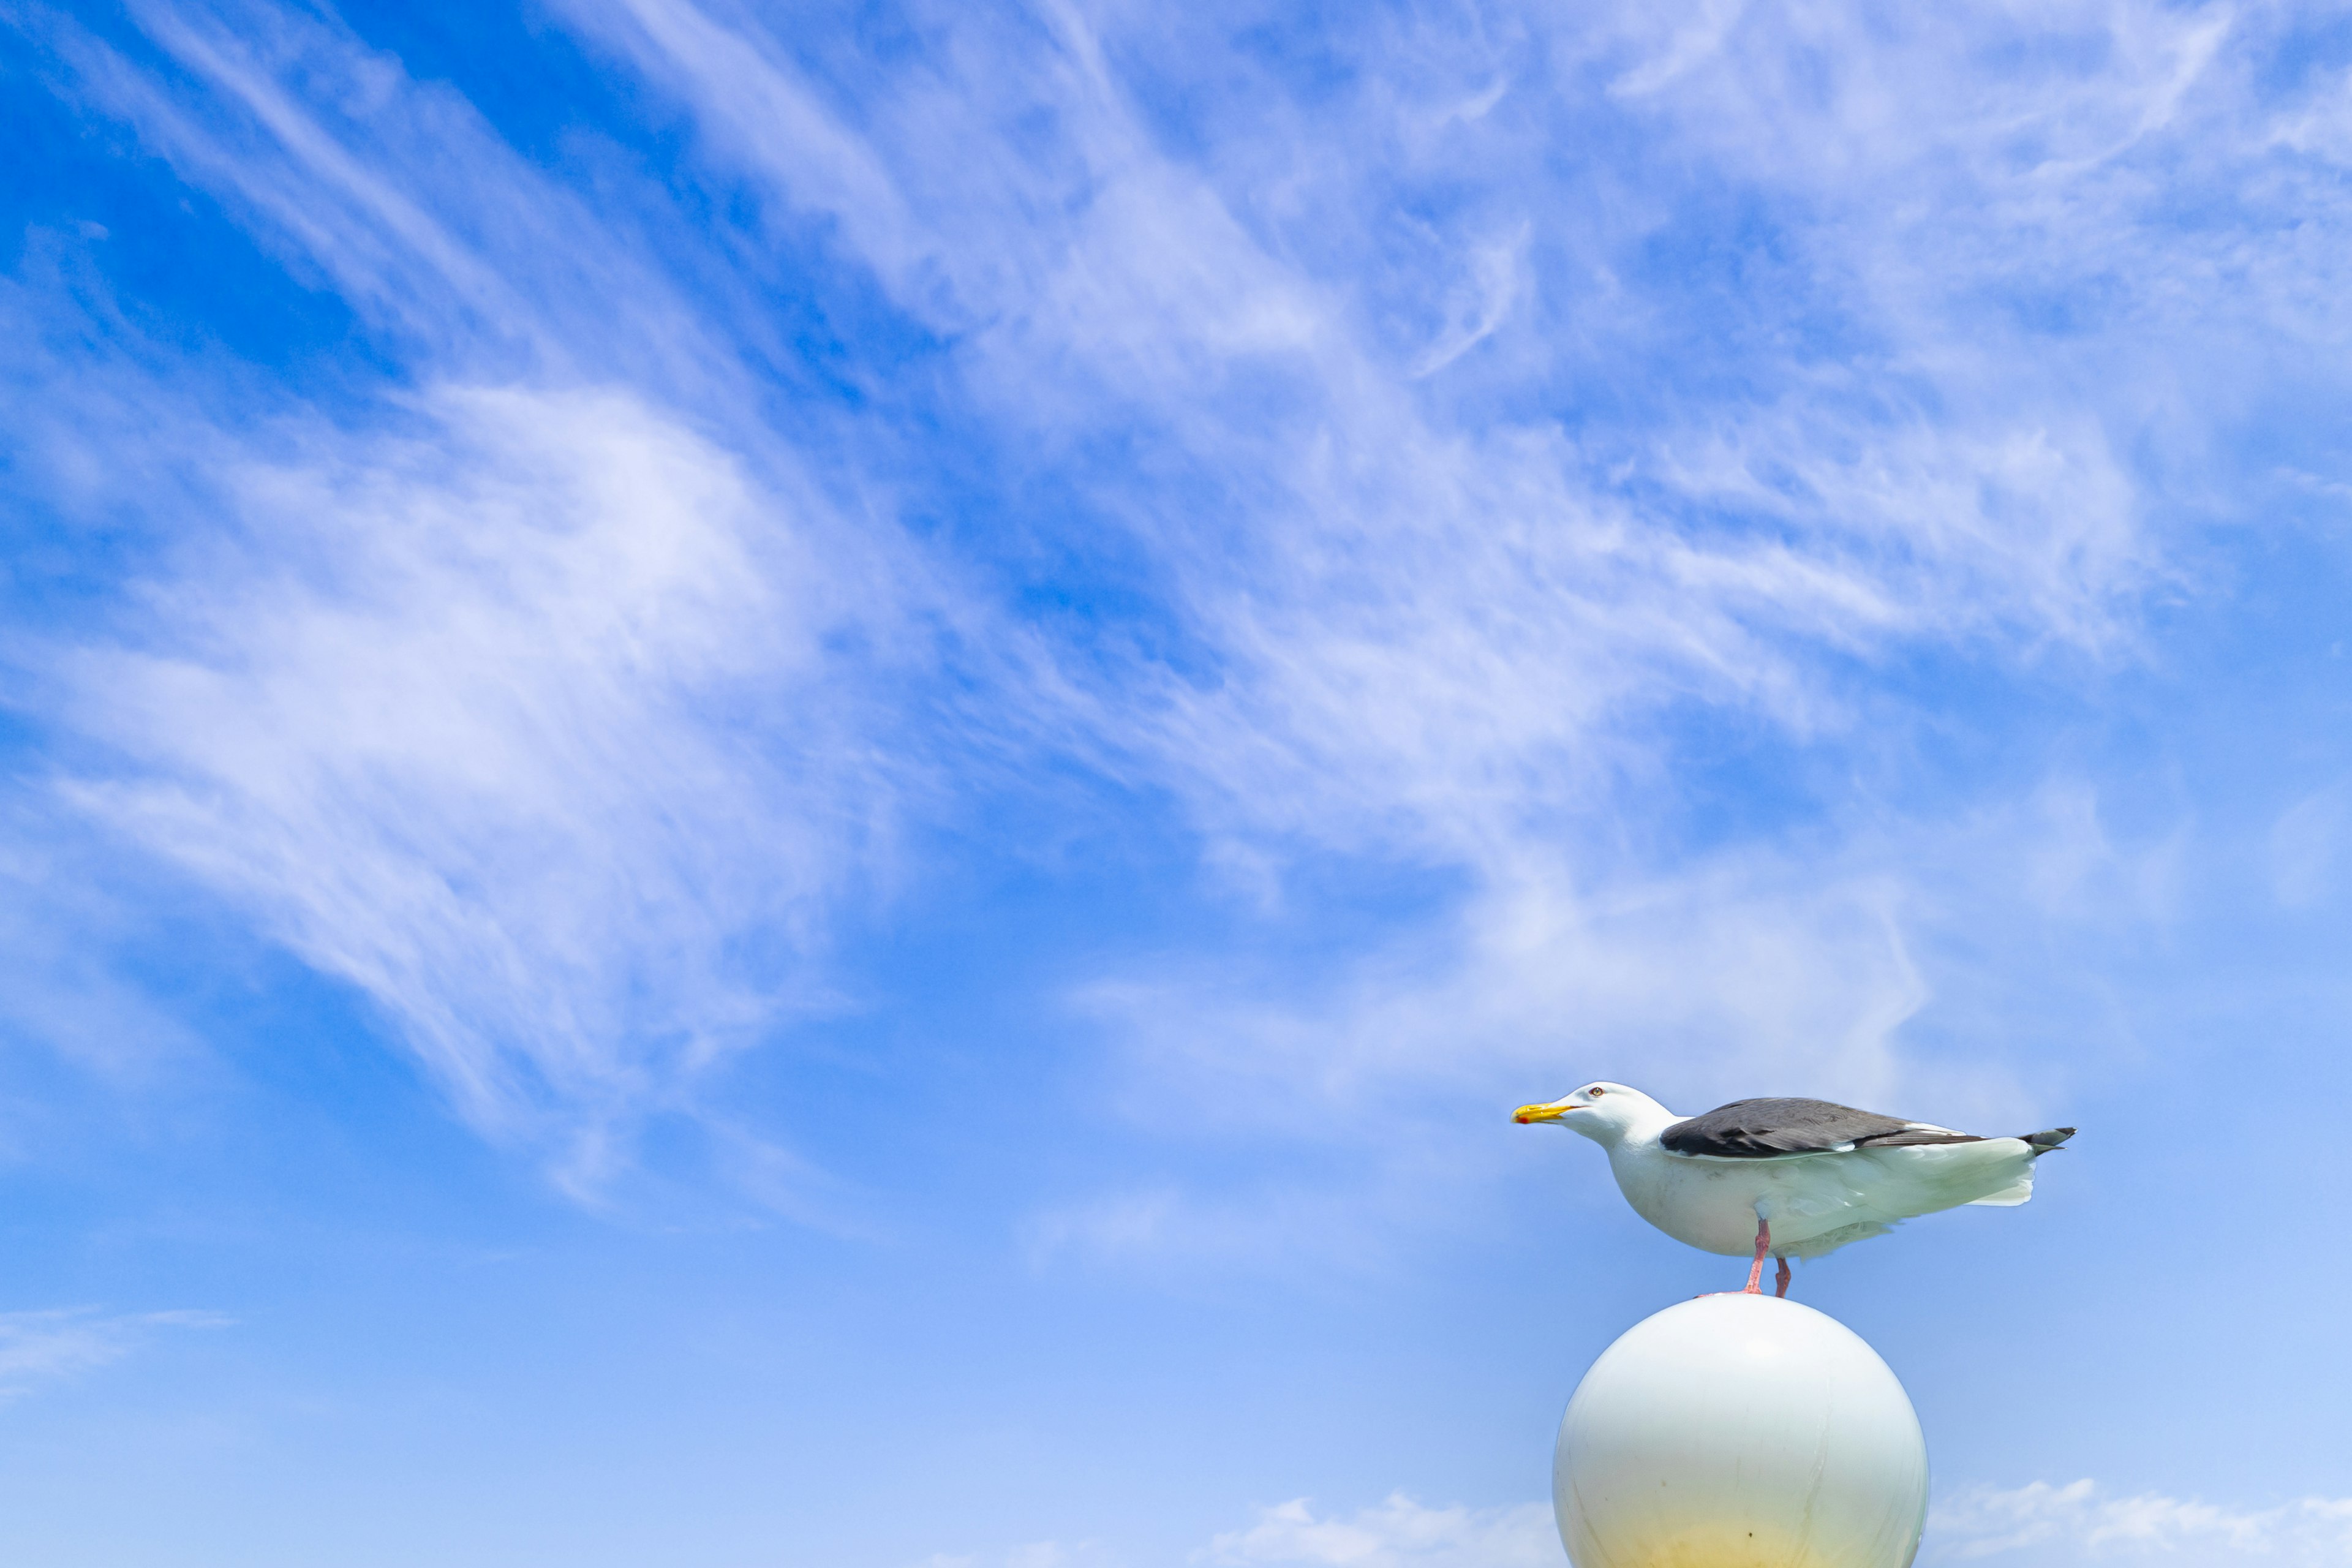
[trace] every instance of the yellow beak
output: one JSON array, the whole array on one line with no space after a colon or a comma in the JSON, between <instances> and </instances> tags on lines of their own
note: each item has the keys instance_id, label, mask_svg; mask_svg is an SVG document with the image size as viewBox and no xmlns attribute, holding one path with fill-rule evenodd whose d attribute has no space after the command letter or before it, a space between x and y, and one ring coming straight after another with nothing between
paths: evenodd
<instances>
[{"instance_id":1,"label":"yellow beak","mask_svg":"<svg viewBox=\"0 0 2352 1568\"><path fill-rule=\"evenodd\" d=\"M1514 1121L1522 1124L1555 1120L1580 1106L1563 1104L1531 1104L1520 1107L1514 1112Z\"/></svg>"}]
</instances>

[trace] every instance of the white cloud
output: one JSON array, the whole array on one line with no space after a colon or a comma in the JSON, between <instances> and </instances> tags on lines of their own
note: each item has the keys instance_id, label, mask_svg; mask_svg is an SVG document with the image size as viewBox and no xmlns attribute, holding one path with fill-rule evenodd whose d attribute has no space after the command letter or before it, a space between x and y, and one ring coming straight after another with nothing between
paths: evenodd
<instances>
[{"instance_id":1,"label":"white cloud","mask_svg":"<svg viewBox=\"0 0 2352 1568\"><path fill-rule=\"evenodd\" d=\"M1014 1546L999 1552L968 1553L937 1553L922 1560L912 1568L1113 1568L1114 1560L1098 1542L1088 1541L1076 1542L1045 1540Z\"/></svg>"},{"instance_id":2,"label":"white cloud","mask_svg":"<svg viewBox=\"0 0 2352 1568\"><path fill-rule=\"evenodd\" d=\"M33 17L85 101L125 120L189 182L211 188L307 280L324 280L410 360L420 391L373 406L291 414L207 364L179 363L101 308L83 336L108 346L53 351L56 300L13 289L3 303L26 327L11 363L16 456L67 517L128 521L138 563L127 612L13 652L39 671L26 707L100 751L65 770L64 798L234 903L308 963L362 989L478 1128L548 1152L580 1193L626 1162L630 1129L646 1114L683 1110L709 1119L717 1156L761 1202L817 1218L816 1173L697 1098L711 1064L813 1010L837 1006L822 958L839 902L890 897L902 802L934 787L933 746L898 723L938 668L938 633L961 637L968 674L1019 664L1021 638L988 636L877 505L819 486L793 439L751 413L768 323L707 276L693 305L606 203L594 208L517 155L464 100L315 15L235 3L221 9L140 7L136 20L180 68L150 71L60 17ZM963 738L950 702L929 712L945 747ZM34 1027L74 1024L74 1007L47 1006Z\"/></svg>"},{"instance_id":3,"label":"white cloud","mask_svg":"<svg viewBox=\"0 0 2352 1568\"><path fill-rule=\"evenodd\" d=\"M157 1330L174 1328L214 1328L228 1326L231 1321L215 1313L184 1310L107 1315L90 1309L54 1309L0 1313L0 1401L21 1396L42 1384L67 1379L118 1361L137 1348Z\"/></svg>"},{"instance_id":4,"label":"white cloud","mask_svg":"<svg viewBox=\"0 0 2352 1568\"><path fill-rule=\"evenodd\" d=\"M211 6L135 5L131 16L176 69L149 70L63 18L34 16L87 102L128 122L185 181L217 196L306 283L325 285L431 374L505 382L520 375L566 384L624 379L655 402L715 390L742 400L750 384L737 354L764 339L764 325L750 311L732 314L727 334L692 307L613 211L600 212L527 162L451 87L409 78L397 58L367 48L350 32L301 9L245 0Z\"/></svg>"},{"instance_id":5,"label":"white cloud","mask_svg":"<svg viewBox=\"0 0 2352 1568\"><path fill-rule=\"evenodd\" d=\"M1609 88L1612 97L1637 97L1658 90L1718 51L1747 9L1746 0L1700 0L1685 17L1675 19L1672 36L1654 57L1619 77ZM1671 8L1660 7L1661 19L1671 15Z\"/></svg>"},{"instance_id":6,"label":"white cloud","mask_svg":"<svg viewBox=\"0 0 2352 1568\"><path fill-rule=\"evenodd\" d=\"M2155 1493L2116 1495L2084 1479L2066 1485L2037 1482L2012 1489L1972 1488L1937 1503L1930 1514L1922 1550L1923 1563L1987 1561L2059 1564L2084 1561L2124 1563L2181 1561L2276 1564L2280 1568L2336 1568L2352 1559L2352 1499L2303 1498L2260 1509L2211 1504ZM1401 1493L1353 1514L1318 1513L1305 1498L1262 1510L1252 1526L1217 1535L1193 1560L1218 1568L1549 1568L1564 1562L1549 1506L1535 1502L1494 1509L1429 1508Z\"/></svg>"},{"instance_id":7,"label":"white cloud","mask_svg":"<svg viewBox=\"0 0 2352 1568\"><path fill-rule=\"evenodd\" d=\"M1658 761L1652 724L1684 704L1760 715L1808 736L1849 721L1822 656L1879 658L1914 642L2115 648L2152 562L2132 478L2104 424L2027 374L1985 363L1950 324L1858 298L1858 331L1897 334L1898 363L1874 386L1834 360L1771 353L1758 365L1763 394L1663 420L1635 438L1413 392L1412 377L1501 330L1520 275L1568 242L1528 160L1543 154L1501 110L1467 121L1410 104L1412 123L1448 122L1445 168L1471 172L1478 231L1414 230L1411 256L1364 226L1402 194L1381 163L1339 156L1331 139L1379 145L1408 108L1388 95L1340 105L1286 163L1236 146L1187 160L1163 153L1108 60L1136 21L1055 12L1044 50L973 18L941 19L957 45L913 73L864 81L853 125L757 27L676 0L634 0L627 7L582 7L701 115L718 154L769 181L791 212L822 211L908 311L967 336L973 385L1005 422L1039 430L1059 453L1095 430L1119 430L1198 491L1180 507L1105 475L1090 480L1100 504L1150 544L1206 673L1118 666L1098 686L1105 738L1185 792L1213 832L1465 861L1489 876L1601 808L1623 773ZM1429 334L1384 337L1363 279L1391 266L1449 301ZM1492 50L1418 88L1433 105L1491 90ZM1594 325L1598 364L1626 372L1660 349ZM1882 226L1811 257L1827 275L1870 265ZM1342 216L1332 237L1309 235L1284 209L1297 190ZM1577 252L1632 243L1661 215L1638 205ZM1573 339L1591 307L1570 296L1525 331ZM1050 153L999 130L1024 113L1051 127ZM1536 368L1515 361L1480 384L1489 394ZM1340 236L1362 244L1351 273L1329 250Z\"/></svg>"},{"instance_id":8,"label":"white cloud","mask_svg":"<svg viewBox=\"0 0 2352 1568\"><path fill-rule=\"evenodd\" d=\"M1399 945L1460 954L1450 973L1420 963L1361 1004L1346 984L1308 1003L1286 977L1258 999L1171 991L1168 974L1103 987L1097 1011L1280 1064L1285 1036L1337 1078L1373 1030L1398 1051L1453 1055L1464 1033L1537 1043L1682 1000L1716 943L1658 921L1654 950L1563 933L1627 928L1612 908L1658 897L1653 875L1601 864L1674 767L1666 730L1692 711L1757 717L1806 741L1852 730L1852 693L1827 661L1887 658L1918 644L2117 653L2156 562L2133 476L2100 417L1909 303L1853 300L1880 375L1832 357L1769 352L1743 370L1762 392L1667 416L1638 434L1493 413L1495 394L1546 387L1558 353L1498 359L1465 404L1412 381L1488 339L1585 342L1593 374L1642 377L1665 347L1627 326L1675 301L1601 299L1564 266L1634 244L1665 216L1654 204L1575 204L1540 163L1551 145L1494 85L1528 64L1496 36L1378 67L1379 87L1292 120L1280 81L1249 76L1250 112L1279 118L1281 136L1167 153L1110 62L1139 47L1139 16L1063 9L1016 38L966 13L936 18L952 42L913 69L820 89L781 45L730 10L639 0L580 9L701 117L716 157L767 181L791 213L822 212L905 309L963 337L973 386L1007 425L1038 431L1055 454L1111 431L1153 474L1181 477L1177 504L1118 475L1087 476L1093 497L1146 543L1189 637L1181 668L1125 664L1077 675L1095 697L1092 733L1124 770L1177 789L1230 867L1259 868L1273 889L1302 847L1465 868L1475 888L1455 916ZM1808 1057L1820 1077L1885 1084L1892 1013L1874 996L1803 1024L1728 1032L1761 1068L1786 1039L1869 1040L1877 1060ZM1766 1011L1803 975L1832 979L1856 949L1807 912L1811 892L1746 905L1756 935L1782 952ZM1856 216L1801 238L1821 275L1882 271L1887 242L1918 261L1941 240ZM1380 226L1422 171L1351 153L1412 135L1420 163L1477 196L1401 242ZM1739 17L1716 7L1693 23L1646 103L1700 73L1706 43ZM1590 1006L1579 983L1616 976L1648 986L1628 1007ZM1416 293L1446 301L1423 331L1387 332ZM1549 944L1506 931L1531 903L1549 906ZM1776 136L1797 158L1825 128L1812 123ZM1470 1026L1432 1033L1409 1020L1462 1014ZM1528 317L1521 279L1539 279L1544 312ZM1563 234L1567 208L1603 232Z\"/></svg>"},{"instance_id":9,"label":"white cloud","mask_svg":"<svg viewBox=\"0 0 2352 1568\"><path fill-rule=\"evenodd\" d=\"M2265 1509L2235 1508L2154 1493L2117 1496L2086 1479L2061 1486L2041 1481L2012 1489L1974 1488L1937 1505L1928 1521L1929 1562L2014 1558L2040 1562L2179 1560L2273 1563L2284 1568L2335 1568L2352 1560L2352 1498L2305 1497Z\"/></svg>"},{"instance_id":10,"label":"white cloud","mask_svg":"<svg viewBox=\"0 0 2352 1568\"><path fill-rule=\"evenodd\" d=\"M1428 376L1449 365L1494 334L1501 327L1528 283L1526 254L1527 227L1523 225L1515 234L1474 247L1466 259L1467 279L1448 292L1444 323L1412 370L1414 377Z\"/></svg>"},{"instance_id":11,"label":"white cloud","mask_svg":"<svg viewBox=\"0 0 2352 1568\"><path fill-rule=\"evenodd\" d=\"M562 1142L572 1177L592 1184L634 1115L690 1104L693 1078L726 1052L828 998L807 957L823 947L828 902L846 886L886 879L896 798L916 763L885 763L866 742L875 712L861 676L898 635L889 584L862 574L812 494L761 483L735 458L625 395L444 387L419 401L414 434L351 439L311 429L286 454L247 453L215 468L229 529L147 584L143 622L126 642L86 647L66 660L57 718L105 744L116 761L65 786L79 807L244 906L293 951L381 1005L468 1117L501 1137Z\"/></svg>"},{"instance_id":12,"label":"white cloud","mask_svg":"<svg viewBox=\"0 0 2352 1568\"><path fill-rule=\"evenodd\" d=\"M1712 1080L1733 1065L1814 1075L1810 1080L1860 1096L1883 1096L1895 1087L1888 1037L1925 1000L1925 988L1904 942L1900 887L1864 879L1804 889L1811 868L1763 860L1708 867L1686 878L1583 891L1560 868L1527 867L1525 876L1486 890L1465 909L1456 947L1429 952L1425 932L1362 959L1327 994L1282 1003L1245 975L1222 996L1186 982L1187 1006L1150 984L1102 985L1083 999L1095 1012L1118 1017L1150 1066L1183 1057L1178 1077L1256 1080L1262 1092L1226 1097L1244 1116L1253 1105L1289 1111L1298 1093L1356 1102L1383 1091L1401 1074L1488 1083L1497 1066L1525 1075L1529 1096L1556 1076L1648 1076L1663 1097Z\"/></svg>"},{"instance_id":13,"label":"white cloud","mask_svg":"<svg viewBox=\"0 0 2352 1568\"><path fill-rule=\"evenodd\" d=\"M2153 1493L2117 1496L2084 1479L2063 1486L2041 1481L2012 1489L1972 1488L1937 1503L1928 1521L1920 1560L1925 1563L1975 1562L2046 1563L2182 1561L2276 1564L2278 1568L2336 1568L2352 1560L2352 1499L2303 1498L2260 1509L2219 1505ZM1217 1535L1192 1561L1224 1568L1549 1568L1564 1562L1549 1507L1535 1502L1493 1509L1429 1508L1401 1493L1353 1514L1318 1513L1305 1498L1262 1510L1252 1526Z\"/></svg>"},{"instance_id":14,"label":"white cloud","mask_svg":"<svg viewBox=\"0 0 2352 1568\"><path fill-rule=\"evenodd\" d=\"M1317 1515L1306 1498L1262 1510L1256 1522L1244 1530L1219 1534L1193 1561L1234 1568L1311 1564L1318 1568L1552 1568L1564 1562L1549 1508L1537 1502L1499 1509L1430 1508L1400 1493L1350 1516Z\"/></svg>"}]
</instances>

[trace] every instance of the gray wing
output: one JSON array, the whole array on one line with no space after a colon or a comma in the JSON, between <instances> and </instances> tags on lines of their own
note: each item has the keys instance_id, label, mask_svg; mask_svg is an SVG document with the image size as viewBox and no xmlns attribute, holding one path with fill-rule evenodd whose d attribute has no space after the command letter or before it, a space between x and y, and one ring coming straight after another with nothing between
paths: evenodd
<instances>
[{"instance_id":1,"label":"gray wing","mask_svg":"<svg viewBox=\"0 0 2352 1568\"><path fill-rule=\"evenodd\" d=\"M1773 1158L1866 1146L1881 1147L1983 1141L1976 1137L1810 1098L1747 1099L1673 1124L1661 1136L1662 1146L1675 1153L1728 1158Z\"/></svg>"}]
</instances>

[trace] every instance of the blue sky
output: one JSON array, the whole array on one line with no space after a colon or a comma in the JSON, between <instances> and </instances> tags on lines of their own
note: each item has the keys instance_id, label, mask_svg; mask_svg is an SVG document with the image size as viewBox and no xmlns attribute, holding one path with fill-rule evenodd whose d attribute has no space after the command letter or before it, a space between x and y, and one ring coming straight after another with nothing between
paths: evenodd
<instances>
[{"instance_id":1,"label":"blue sky","mask_svg":"<svg viewBox=\"0 0 2352 1568\"><path fill-rule=\"evenodd\" d=\"M1937 1475L1926 1563L2352 1563L2338 1114L2352 1004L2352 14L2312 5L1491 6L537 5L55 6L6 3L0 60L15 156L0 161L0 1557L50 1568L159 1563L1512 1568L1560 1562L1544 1502L1552 1426L1581 1368L1632 1321L1737 1273L1643 1226L1586 1146L1509 1124L1510 1107L1607 1075L1693 1111L1751 1093L1812 1093L1990 1131L2080 1125L2027 1209L1952 1213L1800 1270L1797 1291L1877 1344L1919 1404Z\"/></svg>"}]
</instances>

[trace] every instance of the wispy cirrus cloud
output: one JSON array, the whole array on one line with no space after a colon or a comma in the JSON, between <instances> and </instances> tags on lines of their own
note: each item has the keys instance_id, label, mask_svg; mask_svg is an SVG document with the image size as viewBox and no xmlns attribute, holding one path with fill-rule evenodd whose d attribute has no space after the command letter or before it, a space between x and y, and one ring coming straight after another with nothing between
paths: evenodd
<instances>
[{"instance_id":1,"label":"wispy cirrus cloud","mask_svg":"<svg viewBox=\"0 0 2352 1568\"><path fill-rule=\"evenodd\" d=\"M89 775L74 796L379 1002L481 1124L601 1126L686 1096L699 1064L822 996L827 921L887 879L892 822L919 795L946 816L1003 776L931 764L958 751L1083 767L1173 801L1234 890L1274 911L1329 858L1430 876L1446 890L1326 970L1202 984L1183 953L1083 989L1135 1059L1321 1085L1549 1059L1563 1020L1673 1083L1769 1068L1861 1096L1951 1084L1904 1036L1937 991L1937 909L2000 895L1955 871L1948 819L1974 814L1978 858L2037 854L2037 839L1916 757L1935 718L1890 687L1914 660L1946 659L1990 689L2131 661L2151 595L2197 591L2189 557L2269 348L2340 342L2343 205L2319 82L2257 90L2289 24L2267 14L2086 5L2031 23L1993 5L1890 23L1763 5L1435 19L1370 10L1339 26L1330 76L1248 42L1246 6L1173 19L1109 8L913 8L901 50L688 0L575 0L559 15L684 113L695 141L674 170L586 197L464 101L323 19L265 5L139 8L140 47L45 23L61 80L345 299L427 389L296 449L194 464L230 526L145 583L161 613L143 636L85 653L77 721L128 766ZM780 335L756 302L786 265L877 300L920 374L840 328L856 410L774 398ZM1819 798L1726 841L1693 828L1686 770L1722 750L1869 778L1866 829L1805 837ZM990 479L988 523L914 534L894 511L936 447ZM644 242L676 205L733 214L742 217ZM2180 192L2233 193L2203 221L2181 220ZM956 645L953 713L926 708ZM1055 618L1029 597L1125 607ZM2315 348L2295 374L2340 383Z\"/></svg>"},{"instance_id":2,"label":"wispy cirrus cloud","mask_svg":"<svg viewBox=\"0 0 2352 1568\"><path fill-rule=\"evenodd\" d=\"M209 1329L229 1326L232 1321L217 1313L190 1310L113 1314L85 1308L37 1310L0 1313L0 1402L21 1397L46 1384L69 1379L115 1362L131 1353L160 1330L182 1328Z\"/></svg>"},{"instance_id":3,"label":"wispy cirrus cloud","mask_svg":"<svg viewBox=\"0 0 2352 1568\"><path fill-rule=\"evenodd\" d=\"M1746 367L1736 397L1696 395L1639 432L1573 398L1551 417L1513 417L1509 407L1562 373L1557 347L1415 392L1410 373L1457 353L1460 321L1418 342L1390 334L1366 278L1422 285L1492 268L1494 231L1516 232L1538 295L1517 334L1528 345L1584 334L1599 374L1620 377L1688 347L1656 312L1709 300L1701 277L1601 275L1610 250L1667 241L1682 216L1662 199L1633 204L1611 231L1565 236L1537 203L1540 115L1489 84L1531 66L1524 36L1439 52L1404 104L1392 79L1284 128L1296 153L1272 168L1263 144L1216 142L1190 158L1162 151L1126 20L1063 13L1024 23L943 22L955 42L885 81L855 77L856 122L791 49L732 11L646 2L580 10L699 114L717 160L772 182L781 215L821 214L908 310L967 338L966 364L996 417L1046 433L1066 456L1113 424L1181 501L1143 496L1127 478L1079 468L1092 500L1146 540L1188 634L1186 674L1120 667L1106 731L1185 788L1217 833L1387 848L1490 867L1612 799L1608 786L1661 753L1654 721L1683 708L1761 714L1805 738L1840 730L1849 694L1825 662L1929 643L2118 649L2162 551L2143 527L2144 481L2114 447L2125 432L2020 360L1988 360L1979 329L1866 295L1829 307L1798 282L1758 308L1802 330ZM1814 274L1877 273L1878 247L1939 250L1940 240L1888 224L1857 234L1824 222L1787 236ZM1444 173L1463 226L1383 238L1374 219ZM1387 147L1433 134L1453 139L1394 166L1317 154L1328 137ZM2180 68L2098 85L2161 121L2155 101L2185 91ZM1783 145L1868 132L1838 103ZM1263 68L1248 76L1259 116L1288 113L1282 80ZM1027 114L1051 150L1008 142L999 128ZM1858 346L1885 371L1874 386L1850 363ZM1622 50L1604 24L1580 47Z\"/></svg>"},{"instance_id":4,"label":"wispy cirrus cloud","mask_svg":"<svg viewBox=\"0 0 2352 1568\"><path fill-rule=\"evenodd\" d=\"M221 897L320 971L352 984L384 1014L469 1121L499 1139L544 1151L583 1194L626 1164L633 1126L665 1110L719 1116L695 1087L717 1062L793 1020L838 1005L821 960L838 900L889 897L902 802L932 788L932 749L888 739L968 608L880 517L852 517L784 441L740 417L758 331L719 339L632 238L510 152L467 105L320 19L262 7L137 11L164 71L51 18L57 68L90 107L122 116L190 182L211 188L411 358L422 387L361 408L292 408L168 355L102 315L78 345L54 318L64 302L17 290L16 458L47 504L137 540L117 614L11 649L29 673L19 703L74 742L53 796ZM719 1129L768 1202L798 1212L789 1155L744 1128Z\"/></svg>"},{"instance_id":5,"label":"wispy cirrus cloud","mask_svg":"<svg viewBox=\"0 0 2352 1568\"><path fill-rule=\"evenodd\" d=\"M824 944L824 909L848 887L887 884L896 797L921 784L919 762L875 756L853 671L829 647L852 638L879 661L909 629L844 550L824 550L821 500L763 486L728 453L625 395L444 387L416 400L413 433L357 440L306 430L298 453L215 464L228 526L146 587L139 636L72 654L55 669L57 710L103 751L63 792L74 806L239 903L295 952L380 1003L467 1117L501 1137L557 1146L584 1189L619 1152L606 1140L646 1110L688 1109L696 1074L785 1019L828 1005L827 988L799 963Z\"/></svg>"},{"instance_id":6,"label":"wispy cirrus cloud","mask_svg":"<svg viewBox=\"0 0 2352 1568\"><path fill-rule=\"evenodd\" d=\"M759 339L762 323L747 313L723 339L690 307L610 193L602 210L513 149L472 105L445 84L421 80L329 18L288 7L235 0L221 5L134 5L129 36L110 42L54 13L31 12L23 24L47 46L61 88L90 112L120 120L184 182L220 201L305 284L328 288L416 372L500 382L517 378L563 383L627 379L658 399L725 379L741 395L740 348Z\"/></svg>"}]
</instances>

